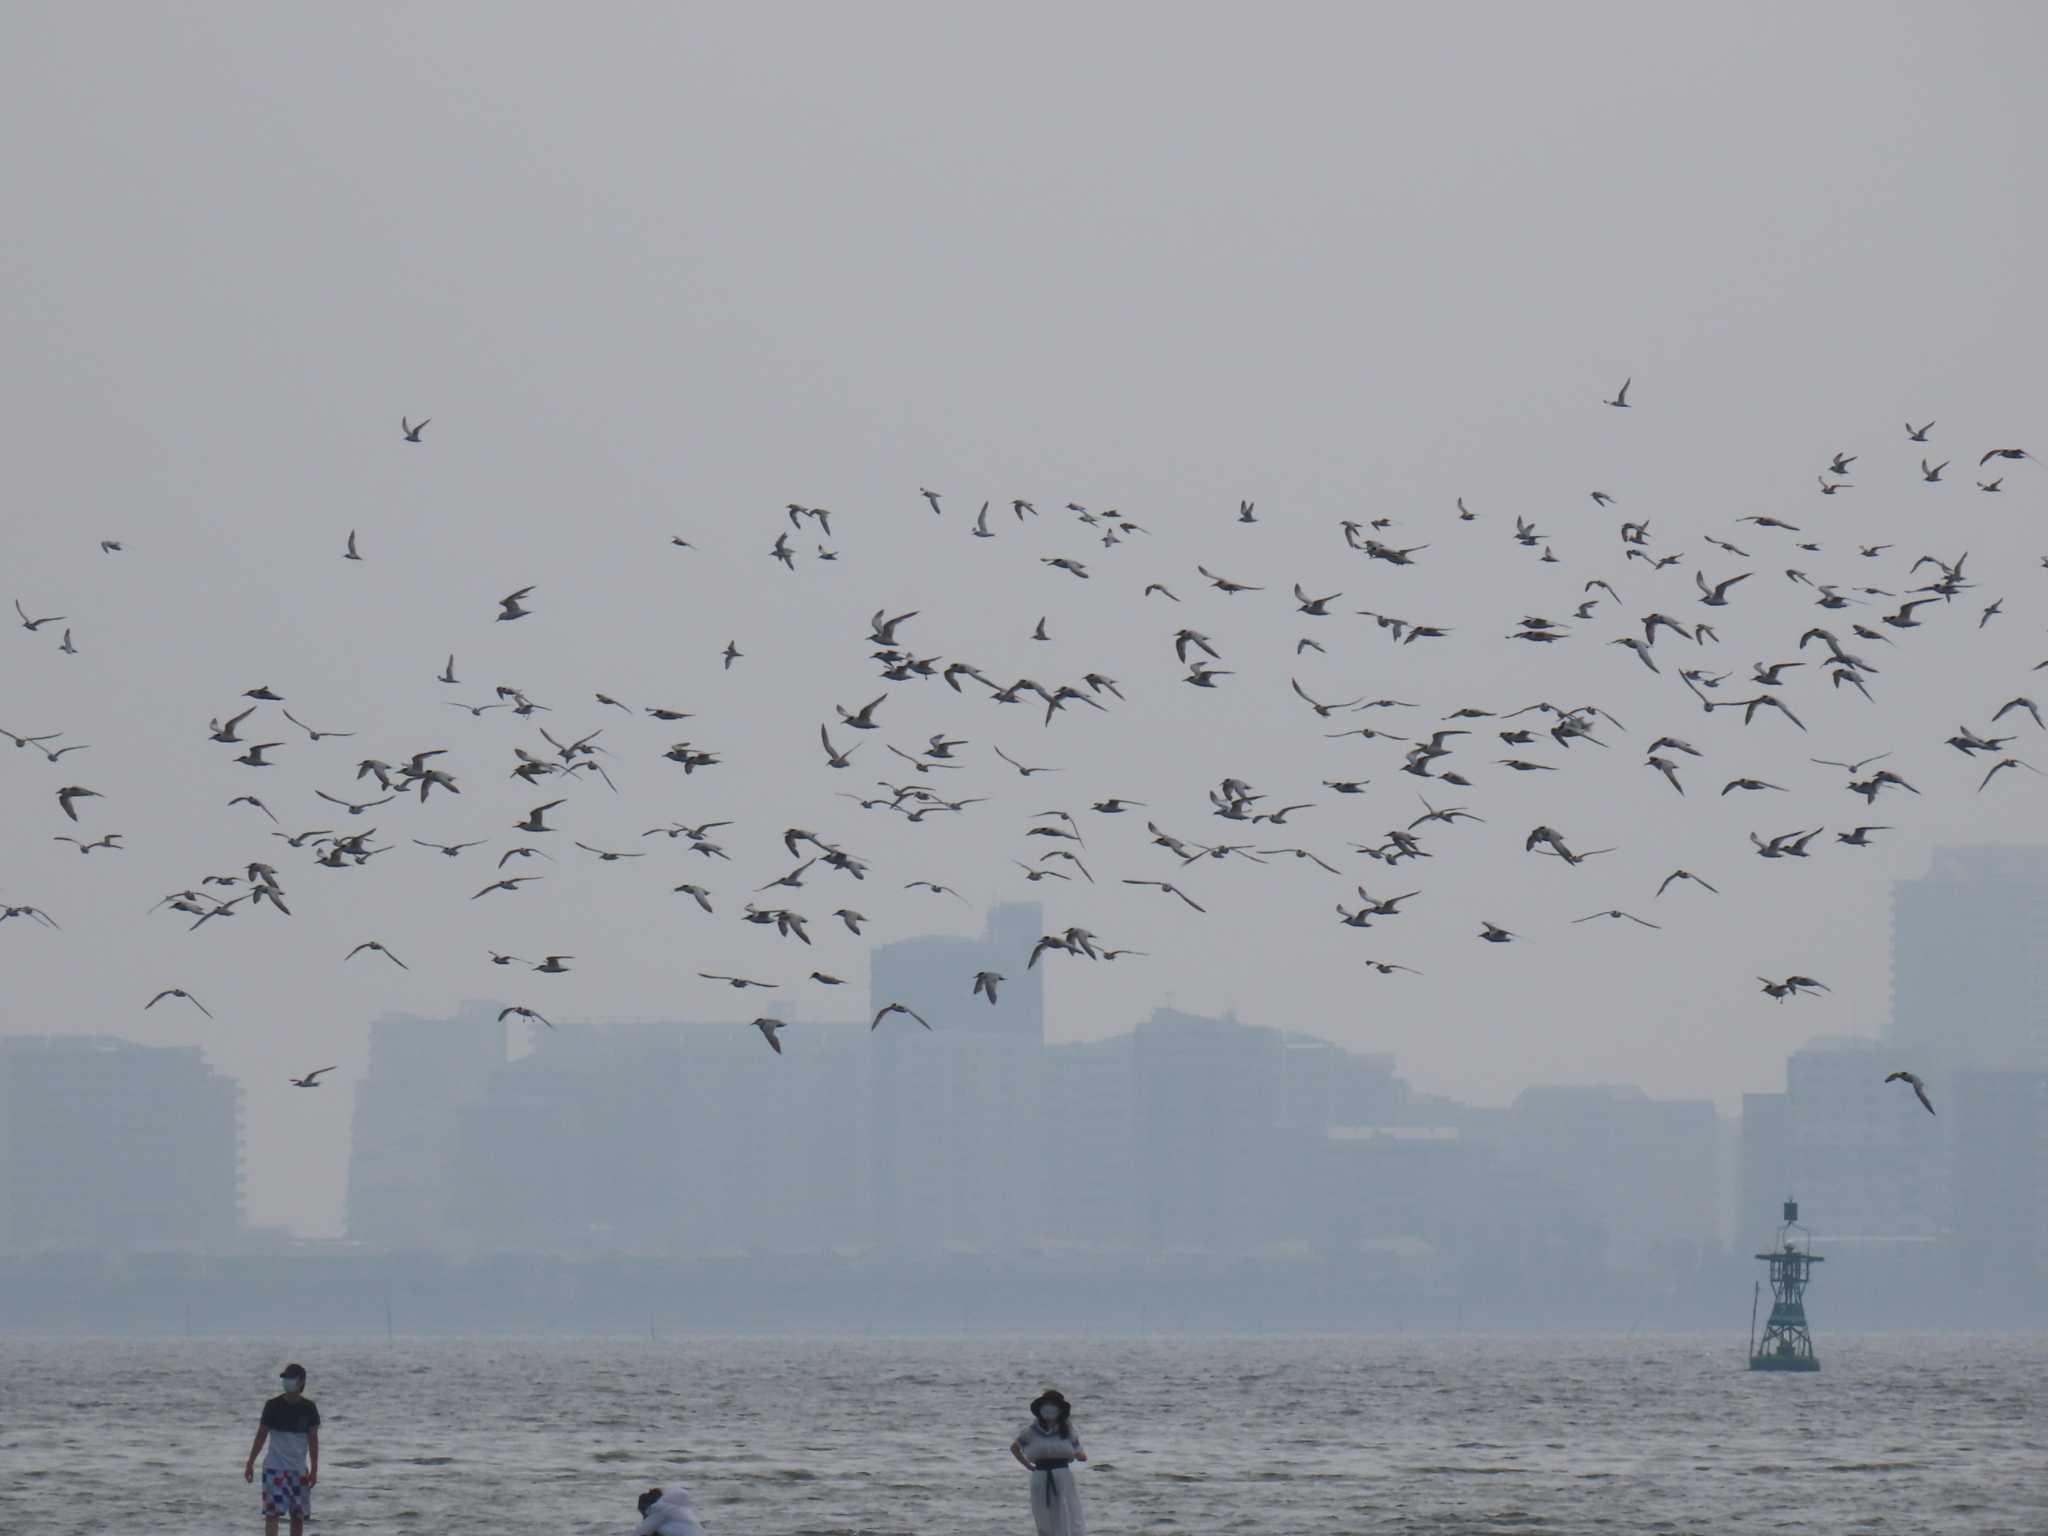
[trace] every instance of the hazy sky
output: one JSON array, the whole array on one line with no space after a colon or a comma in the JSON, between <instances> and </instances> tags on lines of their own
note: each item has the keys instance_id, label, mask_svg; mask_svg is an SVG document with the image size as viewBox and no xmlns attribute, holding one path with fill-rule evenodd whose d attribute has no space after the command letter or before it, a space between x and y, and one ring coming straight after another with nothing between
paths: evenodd
<instances>
[{"instance_id":1,"label":"hazy sky","mask_svg":"<svg viewBox=\"0 0 2048 1536\"><path fill-rule=\"evenodd\" d=\"M1038 8L20 6L0 16L9 446L0 596L70 625L0 634L0 726L92 744L56 765L0 742L0 900L47 907L65 927L0 926L6 1028L199 1043L249 1087L251 1219L339 1230L350 1102L371 1016L497 995L556 1016L746 1017L750 1000L694 980L698 968L779 977L800 1013L848 1017L865 998L797 987L814 964L862 982L864 945L821 924L815 953L734 919L753 887L784 872L783 827L814 827L876 866L760 897L818 915L850 899L881 937L978 929L982 903L1027 895L1147 959L1047 962L1054 1039L1117 1033L1166 998L1393 1053L1418 1087L1500 1103L1530 1082L1637 1081L1656 1094L1734 1098L1779 1083L1784 1052L1814 1032L1876 1032L1888 1007L1886 895L1937 843L2037 838L2047 785L1959 757L1941 739L2039 680L2045 468L2014 462L2000 498L1973 488L1986 447L2048 448L2040 386L2043 13L2026 5ZM1809 665L1778 690L1812 729L1701 712L1671 672L1705 665L1739 698L1751 662L1790 659L1807 624L1872 623L1882 608L1824 614L1784 572L1900 591L1914 555L1968 551L1977 588L1899 643L1848 642L1880 669L1869 705ZM926 682L893 686L849 773L824 770L816 727L881 692L864 634L874 608L911 609L910 649L1052 683L1108 672L1129 702L1056 718ZM1410 736L1460 705L1503 711L1540 700L1609 709L1611 746L1503 748L1483 721L1452 760L1469 791L1411 780L1394 743L1320 738L1360 723ZM914 825L849 802L939 729L972 742L940 790L988 801ZM350 817L312 795L350 790L357 759L446 747L464 794ZM149 903L255 858L277 865L296 916L248 910L193 932ZM537 720L560 736L604 727L619 791L505 779ZM239 768L205 726L263 683L312 726L360 733L312 745L268 706L244 734L286 743L271 770ZM472 903L520 813L565 794L544 883ZM256 792L295 830L374 825L394 850L361 869L319 869L231 795ZM1033 811L1081 814L1099 887L1023 882ZM1145 813L1182 838L1309 846L1337 865L1177 864L1143 837ZM1389 869L1348 851L1419 814L1417 789L1488 819L1425 831L1434 858ZM1865 805L1809 759L1886 751L1924 794ZM1279 830L1213 820L1202 794L1227 774L1310 809ZM1719 625L1720 647L1659 639L1660 677L1610 641L1653 609ZM1566 621L1594 576L1621 591L1556 646L1503 642L1524 613ZM1170 638L1184 624L1211 635L1232 675L1211 692L1182 686ZM793 574L767 556L788 501L832 508L831 564L807 522ZM1347 552L1337 524L1383 517L1422 555L1402 569ZM52 794L85 784L84 833L124 832L128 851L79 858ZM1367 932L1337 926L1356 884L1424 894ZM1700 746L1681 801L1641 759L1663 731ZM1521 851L1539 821L1611 854L1575 869ZM730 817L718 868L646 827ZM1826 825L1810 861L1754 860L1746 835ZM531 721L451 710L504 682L554 710ZM1423 706L1316 720L1287 679L1322 699L1392 696ZM1118 510L1148 530L1106 550L1066 503ZM568 977L491 969L485 948L578 956ZM1450 638L1396 647L1358 608L1451 627ZM1756 571L1718 614L1697 603L1694 571ZM1833 995L1772 1005L1756 975L1823 977ZM1622 558L1621 519L1647 517L1665 572ZM596 705L596 691L695 714L670 726ZM1823 502L1814 478L1836 451L1858 454L1849 490ZM658 754L683 738L724 758L689 778ZM1293 582L1344 596L1321 621L1293 613ZM1955 467L1923 485L1909 417ZM219 1020L143 1001L174 984L198 992ZM1895 822L1875 849L1836 848L1832 828ZM498 597L531 583L531 618L494 623ZM1121 877L1179 879L1204 916ZM1149 802L1120 823L1084 810L1106 794ZM1511 540L1517 514L1537 523L1559 563ZM718 891L715 919L669 889L688 878ZM1682 864L1723 895L1653 889ZM329 1061L341 1068L317 1096L282 1081ZM340 957L375 936L412 966ZM956 885L976 907L900 888L913 878ZM1613 905L1664 927L1568 921ZM1021 781L988 748L1065 771ZM451 862L413 838L490 840ZM1716 795L1738 773L1792 792ZM1195 563L1266 591L1209 591ZM418 447L399 440L400 413L434 418ZM651 857L600 865L570 839ZM1334 798L1324 778L1371 778L1369 795ZM966 536L986 497L1000 538ZM1482 917L1526 938L1480 946ZM1600 405L1631 374L1630 411Z\"/></svg>"}]
</instances>

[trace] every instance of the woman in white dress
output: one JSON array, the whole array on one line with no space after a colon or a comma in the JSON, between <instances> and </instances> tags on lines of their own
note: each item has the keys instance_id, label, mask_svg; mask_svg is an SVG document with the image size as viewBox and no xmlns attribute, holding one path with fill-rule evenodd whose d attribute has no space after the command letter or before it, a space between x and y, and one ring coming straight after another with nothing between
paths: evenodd
<instances>
[{"instance_id":1,"label":"woman in white dress","mask_svg":"<svg viewBox=\"0 0 2048 1536\"><path fill-rule=\"evenodd\" d=\"M1030 1405L1031 1419L1010 1446L1011 1455L1031 1472L1031 1509L1038 1536L1085 1536L1085 1523L1070 1464L1085 1461L1089 1459L1072 1425L1070 1404L1058 1391L1047 1388Z\"/></svg>"}]
</instances>

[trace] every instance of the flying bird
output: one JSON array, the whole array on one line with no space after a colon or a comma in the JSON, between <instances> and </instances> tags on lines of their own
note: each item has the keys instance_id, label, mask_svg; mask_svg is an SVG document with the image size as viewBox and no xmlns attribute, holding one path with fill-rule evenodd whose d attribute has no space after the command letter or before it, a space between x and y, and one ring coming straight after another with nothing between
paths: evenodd
<instances>
[{"instance_id":1,"label":"flying bird","mask_svg":"<svg viewBox=\"0 0 2048 1536\"><path fill-rule=\"evenodd\" d=\"M1910 1085L1922 1106L1932 1115L1936 1113L1923 1080L1913 1072L1902 1070L1890 1072L1884 1080L1887 1084L1898 1081L1904 1081Z\"/></svg>"},{"instance_id":2,"label":"flying bird","mask_svg":"<svg viewBox=\"0 0 2048 1536\"><path fill-rule=\"evenodd\" d=\"M74 802L81 798L100 798L99 793L88 788L77 786L67 786L56 791L56 797L61 808L66 816L75 822L80 820L74 808Z\"/></svg>"},{"instance_id":3,"label":"flying bird","mask_svg":"<svg viewBox=\"0 0 2048 1536\"><path fill-rule=\"evenodd\" d=\"M896 1013L903 1014L917 1022L929 1031L932 1027L924 1018L908 1006L898 1002L891 1002L881 1007L874 1016L870 1026L871 1032L878 1027L883 1018Z\"/></svg>"},{"instance_id":4,"label":"flying bird","mask_svg":"<svg viewBox=\"0 0 2048 1536\"><path fill-rule=\"evenodd\" d=\"M1644 920L1620 909L1609 909L1589 914L1585 917L1573 920L1575 924L1591 921L1601 918L1616 919L1625 919L1647 928L1659 929L1661 925Z\"/></svg>"},{"instance_id":5,"label":"flying bird","mask_svg":"<svg viewBox=\"0 0 2048 1536\"><path fill-rule=\"evenodd\" d=\"M175 997L189 1002L203 1014L210 1019L214 1017L201 1001L183 988L168 988L158 993L145 1004L145 1012L166 998Z\"/></svg>"},{"instance_id":6,"label":"flying bird","mask_svg":"<svg viewBox=\"0 0 2048 1536\"><path fill-rule=\"evenodd\" d=\"M1169 882L1153 880L1131 879L1126 878L1121 882L1128 885L1153 887L1177 897L1189 907L1198 912L1205 913L1207 909L1198 904L1177 886Z\"/></svg>"}]
</instances>

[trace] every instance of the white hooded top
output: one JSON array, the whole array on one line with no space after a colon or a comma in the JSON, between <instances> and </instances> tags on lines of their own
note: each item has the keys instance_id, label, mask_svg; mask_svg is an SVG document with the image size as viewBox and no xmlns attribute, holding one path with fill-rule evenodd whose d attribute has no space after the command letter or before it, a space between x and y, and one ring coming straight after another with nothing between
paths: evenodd
<instances>
[{"instance_id":1,"label":"white hooded top","mask_svg":"<svg viewBox=\"0 0 2048 1536\"><path fill-rule=\"evenodd\" d=\"M686 1487L666 1487L661 1498L649 1507L632 1536L705 1536L698 1521L690 1495Z\"/></svg>"}]
</instances>

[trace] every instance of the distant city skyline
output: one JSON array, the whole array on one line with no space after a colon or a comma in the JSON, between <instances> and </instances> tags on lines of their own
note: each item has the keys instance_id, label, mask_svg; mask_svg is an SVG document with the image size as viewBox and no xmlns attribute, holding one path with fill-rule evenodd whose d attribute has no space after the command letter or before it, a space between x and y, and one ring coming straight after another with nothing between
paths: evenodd
<instances>
[{"instance_id":1,"label":"distant city skyline","mask_svg":"<svg viewBox=\"0 0 2048 1536\"><path fill-rule=\"evenodd\" d=\"M1036 903L997 904L978 935L919 935L874 946L865 1007L840 1020L806 1018L781 1001L766 1010L793 1021L777 1058L737 1013L726 1020L562 1021L554 1029L497 1020L498 1003L478 1001L442 1021L392 1017L373 1023L367 1072L316 1091L349 1096L354 1134L331 1154L345 1159L349 1214L328 1230L392 1248L503 1241L519 1232L519 1199L545 1184L550 1131L523 1121L564 1090L557 1108L611 1123L620 1086L605 1075L627 1050L644 1056L631 1090L647 1099L627 1120L669 1116L684 1128L662 1157L592 1151L588 1132L565 1135L592 1170L630 1163L647 1246L922 1247L950 1244L992 1249L1044 1240L1145 1247L1193 1241L1160 1170L1213 1166L1214 1190L1196 1180L1184 1197L1211 1218L1233 1210L1229 1169L1278 1178L1258 1154L1213 1160L1201 1149L1298 1130L1346 1136L1428 1121L1427 1103L1532 1167L1581 1170L1565 1179L1628 1256L1672 1240L1721 1241L1800 1186L1822 1230L1855 1238L1931 1239L1955 1222L1951 1168L1973 1167L1967 1210L2002 1210L2008 1229L2033 1234L2046 1220L2031 1198L1996 1197L1998 1166L1956 1148L1957 1117L1981 1103L2017 1166L2027 1162L2030 1073L2048 1035L2032 984L2048 922L2048 849L1971 846L1936 850L1926 874L1894 884L1892 946L1898 1005L1876 1033L1812 1039L1786 1057L1782 1087L1743 1094L1736 1118L1618 1084L1529 1083L1505 1105L1451 1105L1399 1084L1392 1057L1342 1049L1290 1021L1212 1019L1163 1007L1094 1042L1051 1043L1042 964L1005 977L996 1006L967 993L965 978L1007 965L1043 928ZM1230 1130L1269 1068L1227 1052L1207 1068L1229 1096L1193 1077L1172 1088L1189 1044L1228 1022L1216 1041L1292 1040L1274 1061L1324 1064L1272 1078L1274 1099ZM732 1147L695 1136L703 1117L733 1116L731 1135L753 1137L746 1184L672 1201ZM232 1104L236 1139L246 1092L188 1047L171 1052L178 1081ZM1950 1116L1923 1127L1884 1075L1910 1056ZM1025 1152L1049 1127L1068 1216L1054 1224ZM245 1208L238 1160L232 1219L205 1217L210 1245L266 1223L261 1206ZM1334 1099L1341 1067L1378 1073L1370 1113ZM70 1063L74 1096L81 1056L0 1037L19 1061ZM873 1011L894 1000L945 1023L929 1034L901 1015L870 1031ZM22 1210L34 1150L17 1129L11 1186ZM133 1075L155 1053L111 1042L92 1048ZM834 1174L808 1202L759 1197L812 1178L818 1168ZM738 1095L693 1080L709 1068L761 1086ZM586 1246L588 1235L535 1228L533 1246ZM542 1090L548 1072L592 1071L583 1089ZM1209 1110L1155 1114L1176 1092ZM797 1137L777 1134L795 1101ZM993 1202L986 1191L1016 1185L1025 1193ZM688 1070L664 1099L661 1074ZM203 1163L152 1160L154 1172ZM1968 977L1963 997L1945 978Z\"/></svg>"},{"instance_id":2,"label":"distant city skyline","mask_svg":"<svg viewBox=\"0 0 2048 1536\"><path fill-rule=\"evenodd\" d=\"M1028 902L991 908L980 937L914 937L876 946L867 1008L843 1021L793 1019L778 1056L737 1012L723 1022L638 1021L533 1027L517 1052L490 1002L441 1019L391 1016L372 1024L369 1069L356 1091L346 1234L353 1244L400 1252L854 1257L1074 1252L1271 1258L1290 1251L1467 1266L1511 1263L1558 1286L1581 1271L1685 1273L1752 1245L1781 1200L1798 1197L1819 1240L1856 1253L1885 1286L1917 1285L1965 1253L1996 1258L1980 1282L2016 1297L2048 1268L2048 1071L1976 1066L1991 1039L2021 1054L2040 1026L1988 1007L1933 1081L1946 1119L1884 1081L1900 1042L1859 1036L1813 1038L1786 1057L1782 1091L1750 1093L1732 1122L1705 1101L1657 1100L1631 1084L1531 1084L1504 1107L1470 1106L1417 1093L1396 1076L1393 1057L1344 1050L1306 1030L1162 1008L1096 1042L1049 1043L1039 986L1007 986L998 1005L957 1006L958 984L1041 929L1043 912ZM241 1212L241 1089L206 1066L199 1051L60 1037L0 1039L0 1250L238 1251L267 1241ZM2011 879L2032 850L1954 849L1937 857L1934 882L1901 883L1894 940L1903 973L1987 904L2022 923L2048 884ZM1976 967L1980 1001L2025 976L2030 957L1988 952ZM948 1017L948 1029L925 1031L904 1015L866 1022L890 1000ZM139 1178L116 1146L146 1145Z\"/></svg>"}]
</instances>

